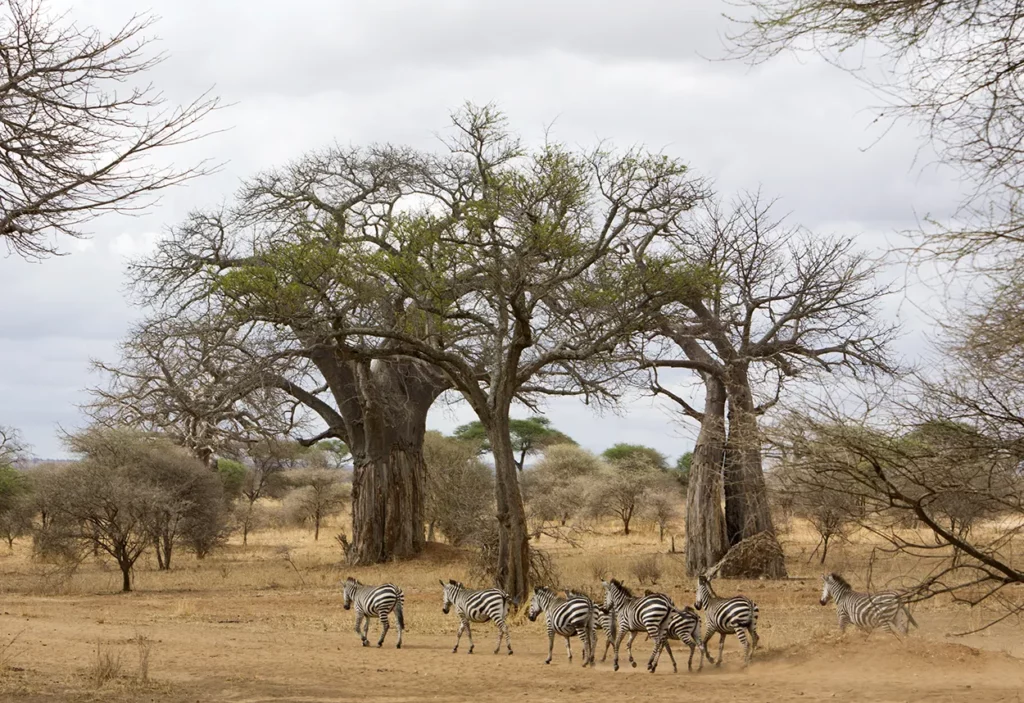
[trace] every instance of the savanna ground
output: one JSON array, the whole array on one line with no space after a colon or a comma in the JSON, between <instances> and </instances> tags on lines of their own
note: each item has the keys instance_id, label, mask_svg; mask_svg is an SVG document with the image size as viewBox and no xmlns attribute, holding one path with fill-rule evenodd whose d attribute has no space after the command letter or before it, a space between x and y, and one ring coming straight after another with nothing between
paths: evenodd
<instances>
[{"instance_id":1,"label":"savanna ground","mask_svg":"<svg viewBox=\"0 0 1024 703\"><path fill-rule=\"evenodd\" d=\"M557 641L552 665L544 666L547 640L541 625L519 616L512 625L514 656L492 655L496 635L492 625L475 626L476 652L451 654L457 620L442 614L439 578L470 579L467 555L443 545L431 545L426 556L415 561L354 570L338 565L339 549L329 530L316 543L308 531L285 529L253 534L246 549L236 541L203 561L179 553L172 572L159 572L148 562L137 567L135 593L119 595L120 574L103 562L86 562L70 580L29 559L30 539L15 544L14 553L0 552L0 700L13 702L74 701L208 701L487 700L500 698L536 701L607 699L657 701L695 695L703 700L1020 701L1024 687L1024 642L1017 623L1005 623L975 635L955 637L950 634L979 627L992 613L936 600L914 607L920 627L902 642L882 633L838 635L833 607L818 606L820 565L806 560L816 540L799 525L784 535L791 576L786 582L717 581L719 594L743 592L759 603L761 645L749 670L744 671L738 642L728 639L723 667L687 675L681 645L675 649L682 670L675 675L666 656L654 676L642 669L652 645L638 639L636 650L641 668L612 671L610 658L594 670L581 669L578 640L573 665L567 664L563 645ZM601 590L594 573L604 568L636 587L631 565L637 557L657 553L663 572L656 589L669 593L679 605L693 601L693 582L653 531L617 536L610 524L575 548L542 540L539 546L551 550L564 585L588 585L595 594ZM370 583L393 581L405 590L407 630L403 650L394 649L394 628L382 650L361 647L353 628L353 613L344 611L338 583L348 573ZM871 559L871 545L864 536L832 550L828 564L862 587L870 563L875 584L894 583L909 576L916 565L896 559Z\"/></svg>"}]
</instances>

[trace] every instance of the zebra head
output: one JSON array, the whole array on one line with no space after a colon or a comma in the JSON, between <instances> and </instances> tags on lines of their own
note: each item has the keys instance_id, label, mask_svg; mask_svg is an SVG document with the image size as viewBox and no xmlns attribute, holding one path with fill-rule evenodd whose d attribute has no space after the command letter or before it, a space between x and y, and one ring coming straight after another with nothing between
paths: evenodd
<instances>
[{"instance_id":1,"label":"zebra head","mask_svg":"<svg viewBox=\"0 0 1024 703\"><path fill-rule=\"evenodd\" d=\"M629 600L634 596L621 582L616 579L612 579L607 582L602 580L602 584L605 589L605 594L604 607L610 610L619 610Z\"/></svg>"},{"instance_id":2,"label":"zebra head","mask_svg":"<svg viewBox=\"0 0 1024 703\"><path fill-rule=\"evenodd\" d=\"M843 592L851 589L850 585L839 574L833 573L822 575L823 587L819 602L823 606L827 605L830 599L835 598Z\"/></svg>"},{"instance_id":3,"label":"zebra head","mask_svg":"<svg viewBox=\"0 0 1024 703\"><path fill-rule=\"evenodd\" d=\"M443 588L443 604L442 613L448 614L452 605L454 604L458 595L464 587L461 583L454 580L450 580L446 585L443 581L439 581Z\"/></svg>"},{"instance_id":4,"label":"zebra head","mask_svg":"<svg viewBox=\"0 0 1024 703\"><path fill-rule=\"evenodd\" d=\"M357 590L361 583L352 577L348 577L345 581L343 587L344 600L343 607L346 610L350 610Z\"/></svg>"},{"instance_id":5,"label":"zebra head","mask_svg":"<svg viewBox=\"0 0 1024 703\"><path fill-rule=\"evenodd\" d=\"M711 585L710 579L704 574L699 574L694 607L698 610L703 609L715 595Z\"/></svg>"},{"instance_id":6,"label":"zebra head","mask_svg":"<svg viewBox=\"0 0 1024 703\"><path fill-rule=\"evenodd\" d=\"M529 621L535 621L538 616L549 607L554 595L550 590L544 587L536 587L531 602L527 615Z\"/></svg>"}]
</instances>

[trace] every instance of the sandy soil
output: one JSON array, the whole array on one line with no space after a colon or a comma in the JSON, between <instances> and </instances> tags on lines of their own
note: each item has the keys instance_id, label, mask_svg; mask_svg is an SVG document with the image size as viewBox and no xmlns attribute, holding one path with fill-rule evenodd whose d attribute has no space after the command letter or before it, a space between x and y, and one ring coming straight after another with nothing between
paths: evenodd
<instances>
[{"instance_id":1,"label":"sandy soil","mask_svg":"<svg viewBox=\"0 0 1024 703\"><path fill-rule=\"evenodd\" d=\"M971 623L960 612L942 604L925 604L914 612L922 627L902 642L881 633L867 637L853 631L840 639L834 623L834 610L817 606L817 578L809 573L786 582L720 582L719 590L742 591L760 603L762 646L748 671L741 668L742 654L734 638L727 641L724 667L691 674L685 672L685 650L675 652L683 668L675 675L666 656L653 676L643 669L651 644L638 641L636 651L641 668L612 671L611 659L592 670L581 668L577 642L575 663L566 662L563 643L556 641L553 664L543 665L548 643L539 623L517 622L513 625L514 656L492 655L496 631L489 625L476 627L476 654L452 653L456 619L442 616L438 578L464 577L456 555L441 554L410 564L359 571L365 581L384 581L390 573L406 589L406 646L396 651L393 630L383 649L362 648L335 584L343 574L332 561L329 544L295 546L291 563L276 557L271 545L200 564L186 561L170 574L139 572L139 591L125 596L109 592L116 575L97 566L57 596L32 592L39 581L27 560L0 556L0 579L7 583L0 597L0 700L21 703L49 701L396 701L416 700L473 701L501 698L540 701L601 699L659 701L694 695L706 700L765 701L804 700L899 701L1019 701L1024 685L1020 629L1006 625L966 639L950 639L945 633ZM681 602L693 600L686 578L672 571L659 586ZM120 676L102 684L94 679L97 662L102 656L120 662ZM140 635L151 642L148 682L138 681ZM579 555L565 559L565 570L583 580L586 572ZM649 537L618 547L624 555L653 547ZM307 540L304 536L277 535L277 540Z\"/></svg>"}]
</instances>

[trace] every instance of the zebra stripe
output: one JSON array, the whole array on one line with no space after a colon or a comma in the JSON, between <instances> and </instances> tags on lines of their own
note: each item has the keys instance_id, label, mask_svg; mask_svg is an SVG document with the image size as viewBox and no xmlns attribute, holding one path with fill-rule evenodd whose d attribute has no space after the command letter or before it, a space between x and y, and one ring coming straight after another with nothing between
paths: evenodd
<instances>
[{"instance_id":1,"label":"zebra stripe","mask_svg":"<svg viewBox=\"0 0 1024 703\"><path fill-rule=\"evenodd\" d=\"M549 642L549 651L546 664L551 662L555 634L565 637L568 660L572 661L571 636L579 636L583 644L583 666L594 665L594 647L595 643L594 624L594 605L589 598L581 596L571 597L567 599L561 598L548 588L536 587L527 615L530 620L534 622L541 613L545 614L546 626Z\"/></svg>"},{"instance_id":2,"label":"zebra stripe","mask_svg":"<svg viewBox=\"0 0 1024 703\"><path fill-rule=\"evenodd\" d=\"M705 615L705 632L701 644L704 658L718 666L721 664L726 634L735 634L745 648L745 666L749 665L753 651L759 640L756 627L759 612L757 607L750 599L743 596L736 596L729 598L718 598L711 586L711 581L702 573L698 578L695 606L697 610L703 610ZM720 634L718 660L713 659L707 649L707 643L715 633ZM703 659L698 670L702 669Z\"/></svg>"},{"instance_id":3,"label":"zebra stripe","mask_svg":"<svg viewBox=\"0 0 1024 703\"><path fill-rule=\"evenodd\" d=\"M897 629L901 635L907 635L911 624L918 626L898 592L886 591L875 593L862 593L854 591L849 583L837 573L822 575L823 587L820 602L821 606L826 606L830 599L835 601L838 621L841 632L845 632L846 626L851 623L861 629L869 631L882 627L898 638Z\"/></svg>"},{"instance_id":4,"label":"zebra stripe","mask_svg":"<svg viewBox=\"0 0 1024 703\"><path fill-rule=\"evenodd\" d=\"M404 617L403 613L404 595L400 588L392 584L373 586L365 585L349 576L343 583L344 609L349 610L354 603L356 611L355 630L360 636L363 646L369 646L367 635L371 617L378 617L381 624L381 633L376 647L381 647L390 627L388 615L393 611L395 612L398 632L397 648L401 649L404 627Z\"/></svg>"},{"instance_id":5,"label":"zebra stripe","mask_svg":"<svg viewBox=\"0 0 1024 703\"><path fill-rule=\"evenodd\" d=\"M493 620L499 631L495 655L499 652L502 640L506 639L509 655L513 654L509 629L506 621L508 604L512 600L507 594L499 589L473 590L468 589L460 582L451 580L446 584L439 580L443 588L443 613L447 614L453 605L460 619L456 644L452 651L457 652L464 631L468 634L470 643L468 653L472 655L474 647L470 623L481 623Z\"/></svg>"},{"instance_id":6,"label":"zebra stripe","mask_svg":"<svg viewBox=\"0 0 1024 703\"><path fill-rule=\"evenodd\" d=\"M664 647L669 656L672 663L674 672L678 671L676 663L669 644L669 640L677 640L688 646L690 650L688 662L688 671L692 671L692 659L701 642L700 627L700 618L694 609L686 605L683 610L673 609L669 616ZM701 654L701 665L703 662L703 648L700 648ZM656 656L653 667L656 669L658 661Z\"/></svg>"},{"instance_id":7,"label":"zebra stripe","mask_svg":"<svg viewBox=\"0 0 1024 703\"><path fill-rule=\"evenodd\" d=\"M630 664L636 668L636 663L632 655L632 643L638 633L645 632L656 643L648 662L647 670L654 672L655 658L663 645L669 614L674 607L670 598L662 594L654 594L636 597L615 578L608 582L602 581L605 591L605 607L614 610L617 630L614 645L613 670L618 670L619 651L622 639L629 633L627 648Z\"/></svg>"},{"instance_id":8,"label":"zebra stripe","mask_svg":"<svg viewBox=\"0 0 1024 703\"><path fill-rule=\"evenodd\" d=\"M599 629L605 634L605 646L602 658L602 662L606 661L608 649L613 646L616 635L616 617L613 610L593 602L589 595L582 592L567 589L566 594L567 598L572 598L579 597L586 598L593 603L593 612L595 632ZM595 637L595 649L596 647L596 635Z\"/></svg>"}]
</instances>

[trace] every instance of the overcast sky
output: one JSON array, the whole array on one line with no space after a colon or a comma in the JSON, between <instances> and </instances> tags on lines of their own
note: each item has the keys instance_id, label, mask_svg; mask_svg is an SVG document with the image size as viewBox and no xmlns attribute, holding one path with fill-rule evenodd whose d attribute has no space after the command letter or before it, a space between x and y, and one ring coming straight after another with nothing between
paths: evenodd
<instances>
[{"instance_id":1,"label":"overcast sky","mask_svg":"<svg viewBox=\"0 0 1024 703\"><path fill-rule=\"evenodd\" d=\"M538 140L550 124L555 138L585 147L602 138L622 147L640 144L684 158L723 193L759 188L778 198L794 220L818 232L855 234L865 248L879 252L927 213L944 217L958 198L955 182L935 167L912 125L885 130L875 121L879 100L852 78L816 60L783 57L759 67L708 59L722 56L730 24L720 13L736 9L722 0L543 0L393 0L357 1L169 0L151 5L161 19L154 29L168 58L151 79L173 101L186 102L212 86L231 106L213 117L207 127L229 130L161 157L183 163L207 157L227 164L221 172L173 191L144 217L107 217L93 223L90 242L65 242L67 256L34 264L9 256L0 261L0 423L18 427L39 457L64 456L57 429L78 427L85 388L99 380L89 372L89 358L116 359L116 343L139 313L124 297L124 261L141 253L191 208L214 204L230 196L240 179L332 141L348 144L391 141L432 149L451 112L465 101L497 103L527 140ZM572 399L551 403L547 410L557 427L597 452L616 442L648 443L673 458L692 447L694 433L660 404L642 398L600 418ZM934 300L934 293L914 283L907 298L894 298L886 308L908 325L898 350L911 358L923 351L926 325L915 306ZM70 13L81 23L111 30L142 5L126 0L74 5ZM467 407L455 406L432 411L430 426L444 431L473 418Z\"/></svg>"}]
</instances>

